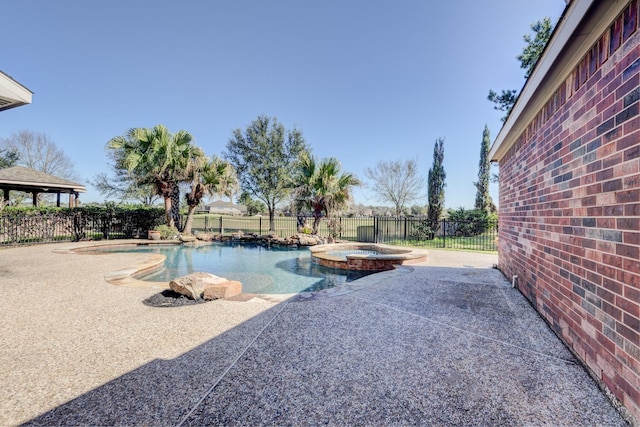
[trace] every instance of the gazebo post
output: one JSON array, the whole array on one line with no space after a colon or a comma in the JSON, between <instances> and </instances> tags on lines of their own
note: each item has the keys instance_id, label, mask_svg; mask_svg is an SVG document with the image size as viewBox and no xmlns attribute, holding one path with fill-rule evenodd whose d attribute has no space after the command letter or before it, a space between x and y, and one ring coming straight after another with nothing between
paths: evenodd
<instances>
[{"instance_id":1,"label":"gazebo post","mask_svg":"<svg viewBox=\"0 0 640 427\"><path fill-rule=\"evenodd\" d=\"M32 193L32 204L35 208L36 207L38 206L38 202L37 195L38 197L38 192L34 191Z\"/></svg>"},{"instance_id":2,"label":"gazebo post","mask_svg":"<svg viewBox=\"0 0 640 427\"><path fill-rule=\"evenodd\" d=\"M8 203L10 199L9 194L10 190L6 188L4 190L3 188L4 198L4 202L8 204Z\"/></svg>"},{"instance_id":3,"label":"gazebo post","mask_svg":"<svg viewBox=\"0 0 640 427\"><path fill-rule=\"evenodd\" d=\"M60 207L60 192L58 192L57 195L57 202L56 206L59 207Z\"/></svg>"}]
</instances>

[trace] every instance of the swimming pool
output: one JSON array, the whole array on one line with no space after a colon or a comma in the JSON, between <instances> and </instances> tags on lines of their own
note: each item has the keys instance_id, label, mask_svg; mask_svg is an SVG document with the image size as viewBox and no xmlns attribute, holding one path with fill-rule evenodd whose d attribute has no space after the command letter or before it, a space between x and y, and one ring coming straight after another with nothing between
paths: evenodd
<instances>
[{"instance_id":1,"label":"swimming pool","mask_svg":"<svg viewBox=\"0 0 640 427\"><path fill-rule=\"evenodd\" d=\"M174 245L123 247L108 249L108 251L157 253L166 256L165 269L140 278L142 280L167 282L175 278L197 271L206 272L241 282L244 293L268 294L285 294L326 289L375 273L374 271L351 271L325 267L312 262L308 248L296 249L266 248L258 245L214 243L210 245L196 246Z\"/></svg>"}]
</instances>

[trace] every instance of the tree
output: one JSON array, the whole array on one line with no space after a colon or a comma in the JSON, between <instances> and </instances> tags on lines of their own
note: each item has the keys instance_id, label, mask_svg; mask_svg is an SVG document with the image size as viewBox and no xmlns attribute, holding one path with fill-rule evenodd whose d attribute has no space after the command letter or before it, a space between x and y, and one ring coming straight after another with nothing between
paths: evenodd
<instances>
[{"instance_id":1,"label":"tree","mask_svg":"<svg viewBox=\"0 0 640 427\"><path fill-rule=\"evenodd\" d=\"M227 162L215 156L208 160L199 148L196 148L186 170L186 176L190 181L190 191L186 194L186 198L188 209L183 233L189 235L191 231L195 210L205 195L224 195L230 198L235 185L235 173L232 166ZM200 153L195 153L199 149Z\"/></svg>"},{"instance_id":2,"label":"tree","mask_svg":"<svg viewBox=\"0 0 640 427\"><path fill-rule=\"evenodd\" d=\"M353 173L341 172L341 163L335 158L322 159L319 164L314 157L306 154L302 156L296 179L296 189L295 193L296 207L299 211L305 208L311 210L314 219L312 233L317 234L320 221L323 215L328 216L333 212L346 206L351 196L351 188L361 183Z\"/></svg>"},{"instance_id":3,"label":"tree","mask_svg":"<svg viewBox=\"0 0 640 427\"><path fill-rule=\"evenodd\" d=\"M444 158L444 138L439 138L435 143L433 155L433 163L431 168L428 173L428 199L429 203L427 217L427 224L432 232L436 232L444 207L445 194L444 192L446 175L443 164Z\"/></svg>"},{"instance_id":4,"label":"tree","mask_svg":"<svg viewBox=\"0 0 640 427\"><path fill-rule=\"evenodd\" d=\"M405 205L420 198L424 185L424 181L419 175L417 161L412 159L403 162L399 160L379 161L374 168L367 167L365 170L365 176L372 181L372 190L376 195L378 201L392 203L395 207L395 213L398 217L401 215Z\"/></svg>"},{"instance_id":5,"label":"tree","mask_svg":"<svg viewBox=\"0 0 640 427\"><path fill-rule=\"evenodd\" d=\"M113 174L101 173L97 174L90 182L97 190L107 198L115 197L121 201L135 200L145 205L152 206L159 196L157 192L154 184L142 184L136 176L125 167L124 162L124 150L120 149L108 149L107 154L111 162L110 168Z\"/></svg>"},{"instance_id":6,"label":"tree","mask_svg":"<svg viewBox=\"0 0 640 427\"><path fill-rule=\"evenodd\" d=\"M232 138L228 141L227 150L222 156L233 165L236 170L242 190L264 202L267 207L269 214L270 231L275 231L274 216L276 205L287 197L293 187L292 171L296 170L297 164L302 154L309 151L301 131L294 129L288 132L276 119L261 115L255 120L243 131L239 128L234 130Z\"/></svg>"},{"instance_id":7,"label":"tree","mask_svg":"<svg viewBox=\"0 0 640 427\"><path fill-rule=\"evenodd\" d=\"M143 128L133 128L127 131L125 135L112 138L107 144L107 148L113 150L121 150L122 164L135 178L138 184L146 185L151 183L155 186L157 194L163 197L167 225L171 227L176 225L175 217L172 213L172 206L176 205L176 192L179 200L179 194L178 183L188 180L186 173L188 167L193 158L203 155L202 151L193 144L193 137L187 131L181 130L173 135L164 125L158 125L151 129Z\"/></svg>"},{"instance_id":8,"label":"tree","mask_svg":"<svg viewBox=\"0 0 640 427\"><path fill-rule=\"evenodd\" d=\"M478 175L478 181L473 183L477 189L475 203L475 209L484 211L488 213L496 212L496 207L492 199L489 191L490 175L490 167L491 167L488 155L490 148L490 134L488 126L485 124L481 146L480 155Z\"/></svg>"},{"instance_id":9,"label":"tree","mask_svg":"<svg viewBox=\"0 0 640 427\"><path fill-rule=\"evenodd\" d=\"M501 119L503 123L508 116L516 101L518 92L517 90L502 90L500 94L497 93L490 89L487 99L495 104L494 107L495 110L504 111L505 115Z\"/></svg>"},{"instance_id":10,"label":"tree","mask_svg":"<svg viewBox=\"0 0 640 427\"><path fill-rule=\"evenodd\" d=\"M526 44L522 52L517 58L520 62L521 68L525 69L525 79L528 79L550 38L553 30L553 25L549 17L546 17L530 25L534 34L533 38L530 34L525 34L523 38ZM494 109L501 111L505 111L506 115L502 117L502 121L505 122L515 104L518 94L518 90L502 90L500 95L490 89L487 99L495 104Z\"/></svg>"},{"instance_id":11,"label":"tree","mask_svg":"<svg viewBox=\"0 0 640 427\"><path fill-rule=\"evenodd\" d=\"M15 166L17 163L19 158L17 150L6 148L4 149L0 149L0 169Z\"/></svg>"},{"instance_id":12,"label":"tree","mask_svg":"<svg viewBox=\"0 0 640 427\"><path fill-rule=\"evenodd\" d=\"M72 161L46 134L38 132L26 130L21 130L0 141L0 150L6 151L9 155L12 151L18 157L14 159L14 165L21 165L42 172L70 180L77 180L77 178Z\"/></svg>"},{"instance_id":13,"label":"tree","mask_svg":"<svg viewBox=\"0 0 640 427\"><path fill-rule=\"evenodd\" d=\"M418 205L412 205L410 209L411 215L417 216L421 216L426 214L428 210L426 206Z\"/></svg>"},{"instance_id":14,"label":"tree","mask_svg":"<svg viewBox=\"0 0 640 427\"><path fill-rule=\"evenodd\" d=\"M266 207L262 202L252 199L250 194L246 192L242 192L237 202L243 205L247 208L247 214L251 216L261 213L265 211Z\"/></svg>"},{"instance_id":15,"label":"tree","mask_svg":"<svg viewBox=\"0 0 640 427\"><path fill-rule=\"evenodd\" d=\"M525 79L528 79L550 38L553 30L553 25L549 17L546 17L530 25L534 35L532 39L531 34L525 34L523 38L526 44L522 52L517 58L521 64L521 68L525 69Z\"/></svg>"}]
</instances>

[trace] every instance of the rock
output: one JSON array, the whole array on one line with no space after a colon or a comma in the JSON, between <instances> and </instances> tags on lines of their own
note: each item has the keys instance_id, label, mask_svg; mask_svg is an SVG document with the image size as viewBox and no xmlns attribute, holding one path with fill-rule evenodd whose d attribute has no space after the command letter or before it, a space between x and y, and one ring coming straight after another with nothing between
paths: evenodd
<instances>
[{"instance_id":1,"label":"rock","mask_svg":"<svg viewBox=\"0 0 640 427\"><path fill-rule=\"evenodd\" d=\"M323 240L319 236L302 234L297 234L297 238L299 241L299 245L304 246L312 246L323 243Z\"/></svg>"},{"instance_id":2,"label":"rock","mask_svg":"<svg viewBox=\"0 0 640 427\"><path fill-rule=\"evenodd\" d=\"M196 236L197 239L202 241L206 241L206 242L214 240L214 238L211 234L207 233L198 233Z\"/></svg>"},{"instance_id":3,"label":"rock","mask_svg":"<svg viewBox=\"0 0 640 427\"><path fill-rule=\"evenodd\" d=\"M216 285L223 282L227 282L227 279L208 273L200 272L196 272L185 276L180 277L170 281L170 287L173 291L186 296L197 301L201 298L204 291L208 286Z\"/></svg>"},{"instance_id":4,"label":"rock","mask_svg":"<svg viewBox=\"0 0 640 427\"><path fill-rule=\"evenodd\" d=\"M229 298L238 295L242 293L242 286L241 282L237 281L225 281L220 283L208 286L204 289L203 296L203 300L211 300Z\"/></svg>"},{"instance_id":5,"label":"rock","mask_svg":"<svg viewBox=\"0 0 640 427\"><path fill-rule=\"evenodd\" d=\"M193 242L197 240L196 236L192 235L181 235L180 237L180 241L183 242Z\"/></svg>"}]
</instances>

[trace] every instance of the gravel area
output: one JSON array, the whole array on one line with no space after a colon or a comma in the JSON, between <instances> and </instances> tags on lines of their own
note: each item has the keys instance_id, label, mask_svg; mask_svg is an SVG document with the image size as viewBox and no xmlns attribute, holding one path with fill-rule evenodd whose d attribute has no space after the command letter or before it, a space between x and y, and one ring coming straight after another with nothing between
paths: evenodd
<instances>
[{"instance_id":1,"label":"gravel area","mask_svg":"<svg viewBox=\"0 0 640 427\"><path fill-rule=\"evenodd\" d=\"M62 244L0 250L0 291L4 295L0 317L0 363L4 367L0 382L0 425L321 425L497 425L624 426L625 421L585 371L523 298L492 265L498 261L496 255L430 250L427 263L369 276L332 290L301 294L282 301L255 296L163 309L146 305L144 301L161 295L162 289L119 286L106 283L105 276L143 260L144 254L114 254L104 255L60 253L79 244Z\"/></svg>"}]
</instances>

